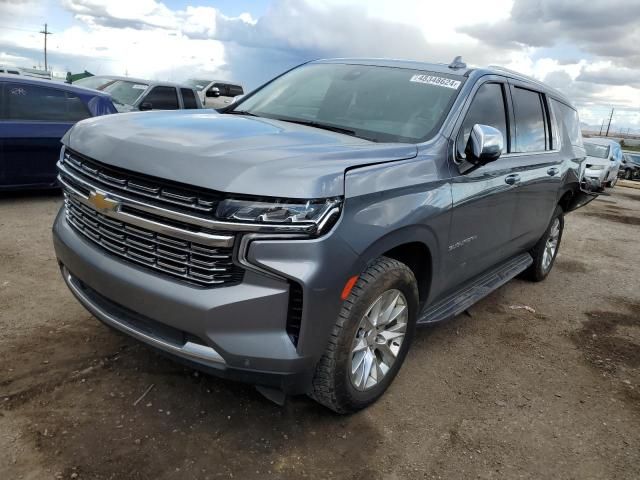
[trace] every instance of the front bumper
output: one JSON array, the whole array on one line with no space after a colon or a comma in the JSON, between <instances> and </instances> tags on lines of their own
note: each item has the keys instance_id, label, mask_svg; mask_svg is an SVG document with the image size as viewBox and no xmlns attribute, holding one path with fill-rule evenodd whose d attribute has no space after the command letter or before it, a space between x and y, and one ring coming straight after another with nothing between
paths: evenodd
<instances>
[{"instance_id":1,"label":"front bumper","mask_svg":"<svg viewBox=\"0 0 640 480\"><path fill-rule=\"evenodd\" d=\"M608 173L608 169L597 170L586 168L584 172L584 177L592 182L597 182L600 186L604 183Z\"/></svg>"},{"instance_id":2,"label":"front bumper","mask_svg":"<svg viewBox=\"0 0 640 480\"><path fill-rule=\"evenodd\" d=\"M76 233L67 222L61 209L53 228L54 247L66 282L73 294L93 315L108 325L204 370L223 377L280 389L286 393L303 393L308 391L316 364L324 349L341 305L340 294L345 279L352 275L357 261L357 256L334 235L330 234L320 239L253 241L246 260L280 274L278 278L247 270L241 285L217 288L195 287L135 265L108 254ZM301 286L303 294L303 309L298 342L295 346L286 331L291 281Z\"/></svg>"}]
</instances>

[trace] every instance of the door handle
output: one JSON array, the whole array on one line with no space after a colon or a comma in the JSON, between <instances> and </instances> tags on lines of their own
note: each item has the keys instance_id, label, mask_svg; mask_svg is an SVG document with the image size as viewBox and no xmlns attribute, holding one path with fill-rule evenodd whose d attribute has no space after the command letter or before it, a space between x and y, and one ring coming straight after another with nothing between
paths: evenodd
<instances>
[{"instance_id":1,"label":"door handle","mask_svg":"<svg viewBox=\"0 0 640 480\"><path fill-rule=\"evenodd\" d=\"M559 168L555 167L552 167L548 169L547 172L548 175L553 176L557 175L559 172Z\"/></svg>"},{"instance_id":2,"label":"door handle","mask_svg":"<svg viewBox=\"0 0 640 480\"><path fill-rule=\"evenodd\" d=\"M505 182L509 185L514 185L519 184L521 180L520 175L516 174L510 174L505 177Z\"/></svg>"}]
</instances>

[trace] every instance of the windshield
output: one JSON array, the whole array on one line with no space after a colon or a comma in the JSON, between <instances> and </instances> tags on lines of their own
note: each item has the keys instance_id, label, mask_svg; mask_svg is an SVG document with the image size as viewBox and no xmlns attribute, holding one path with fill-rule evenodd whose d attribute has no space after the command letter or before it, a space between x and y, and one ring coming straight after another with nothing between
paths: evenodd
<instances>
[{"instance_id":1,"label":"windshield","mask_svg":"<svg viewBox=\"0 0 640 480\"><path fill-rule=\"evenodd\" d=\"M87 88L95 89L99 89L105 85L113 81L113 79L108 77L98 76L91 76L93 77L88 77L77 80L73 82L74 85L78 85Z\"/></svg>"},{"instance_id":2,"label":"windshield","mask_svg":"<svg viewBox=\"0 0 640 480\"><path fill-rule=\"evenodd\" d=\"M587 154L589 156L606 159L609 155L609 151L610 147L609 146L601 145L590 143L583 143Z\"/></svg>"},{"instance_id":3,"label":"windshield","mask_svg":"<svg viewBox=\"0 0 640 480\"><path fill-rule=\"evenodd\" d=\"M190 79L185 82L185 84L193 88L198 91L202 91L206 86L212 82L211 80L206 80Z\"/></svg>"},{"instance_id":4,"label":"windshield","mask_svg":"<svg viewBox=\"0 0 640 480\"><path fill-rule=\"evenodd\" d=\"M137 100L144 92L148 88L147 84L121 80L117 80L102 89L110 94L115 102L126 105L134 105Z\"/></svg>"},{"instance_id":5,"label":"windshield","mask_svg":"<svg viewBox=\"0 0 640 480\"><path fill-rule=\"evenodd\" d=\"M258 116L301 123L312 123L321 128L342 129L344 133L379 142L421 142L431 137L443 121L463 81L462 77L406 69L375 66L336 64L310 64L295 69L272 82L239 104L235 113L243 112Z\"/></svg>"}]
</instances>

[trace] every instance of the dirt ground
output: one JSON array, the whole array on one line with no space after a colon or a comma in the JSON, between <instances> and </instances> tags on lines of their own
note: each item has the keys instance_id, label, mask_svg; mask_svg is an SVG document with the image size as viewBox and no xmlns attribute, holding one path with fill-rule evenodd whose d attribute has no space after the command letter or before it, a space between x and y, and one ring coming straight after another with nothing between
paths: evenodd
<instances>
[{"instance_id":1,"label":"dirt ground","mask_svg":"<svg viewBox=\"0 0 640 480\"><path fill-rule=\"evenodd\" d=\"M0 479L82 479L347 478L351 479L494 478L639 479L640 471L640 190L617 187L609 197L602 197L567 217L565 234L555 269L546 281L535 285L517 278L453 321L420 330L404 366L389 392L373 408L349 417L338 417L305 397L291 398L283 409L269 402L249 386L207 377L165 359L149 348L107 329L90 316L72 297L60 278L50 239L50 226L61 201L58 195L26 194L0 197ZM151 391L135 405L136 400L153 384Z\"/></svg>"}]
</instances>

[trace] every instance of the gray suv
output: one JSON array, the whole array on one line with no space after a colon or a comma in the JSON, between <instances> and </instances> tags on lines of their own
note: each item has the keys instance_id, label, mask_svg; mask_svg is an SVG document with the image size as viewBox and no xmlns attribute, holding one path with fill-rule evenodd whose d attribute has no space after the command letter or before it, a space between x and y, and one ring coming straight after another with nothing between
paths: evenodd
<instances>
[{"instance_id":1,"label":"gray suv","mask_svg":"<svg viewBox=\"0 0 640 480\"><path fill-rule=\"evenodd\" d=\"M54 246L65 282L80 302L99 320L204 371L256 385L267 397L279 402L288 394L305 393L338 413L352 412L370 405L388 388L404 361L416 327L452 318L518 274L540 282L550 273L561 241L565 214L594 198L580 188L581 166L585 156L576 111L565 96L532 79L499 68L469 69L461 61L443 65L391 60L341 59L310 62L281 75L223 111L133 113L86 120L76 124L64 138L59 163L59 180L64 188L65 201L53 227Z\"/></svg>"}]
</instances>

